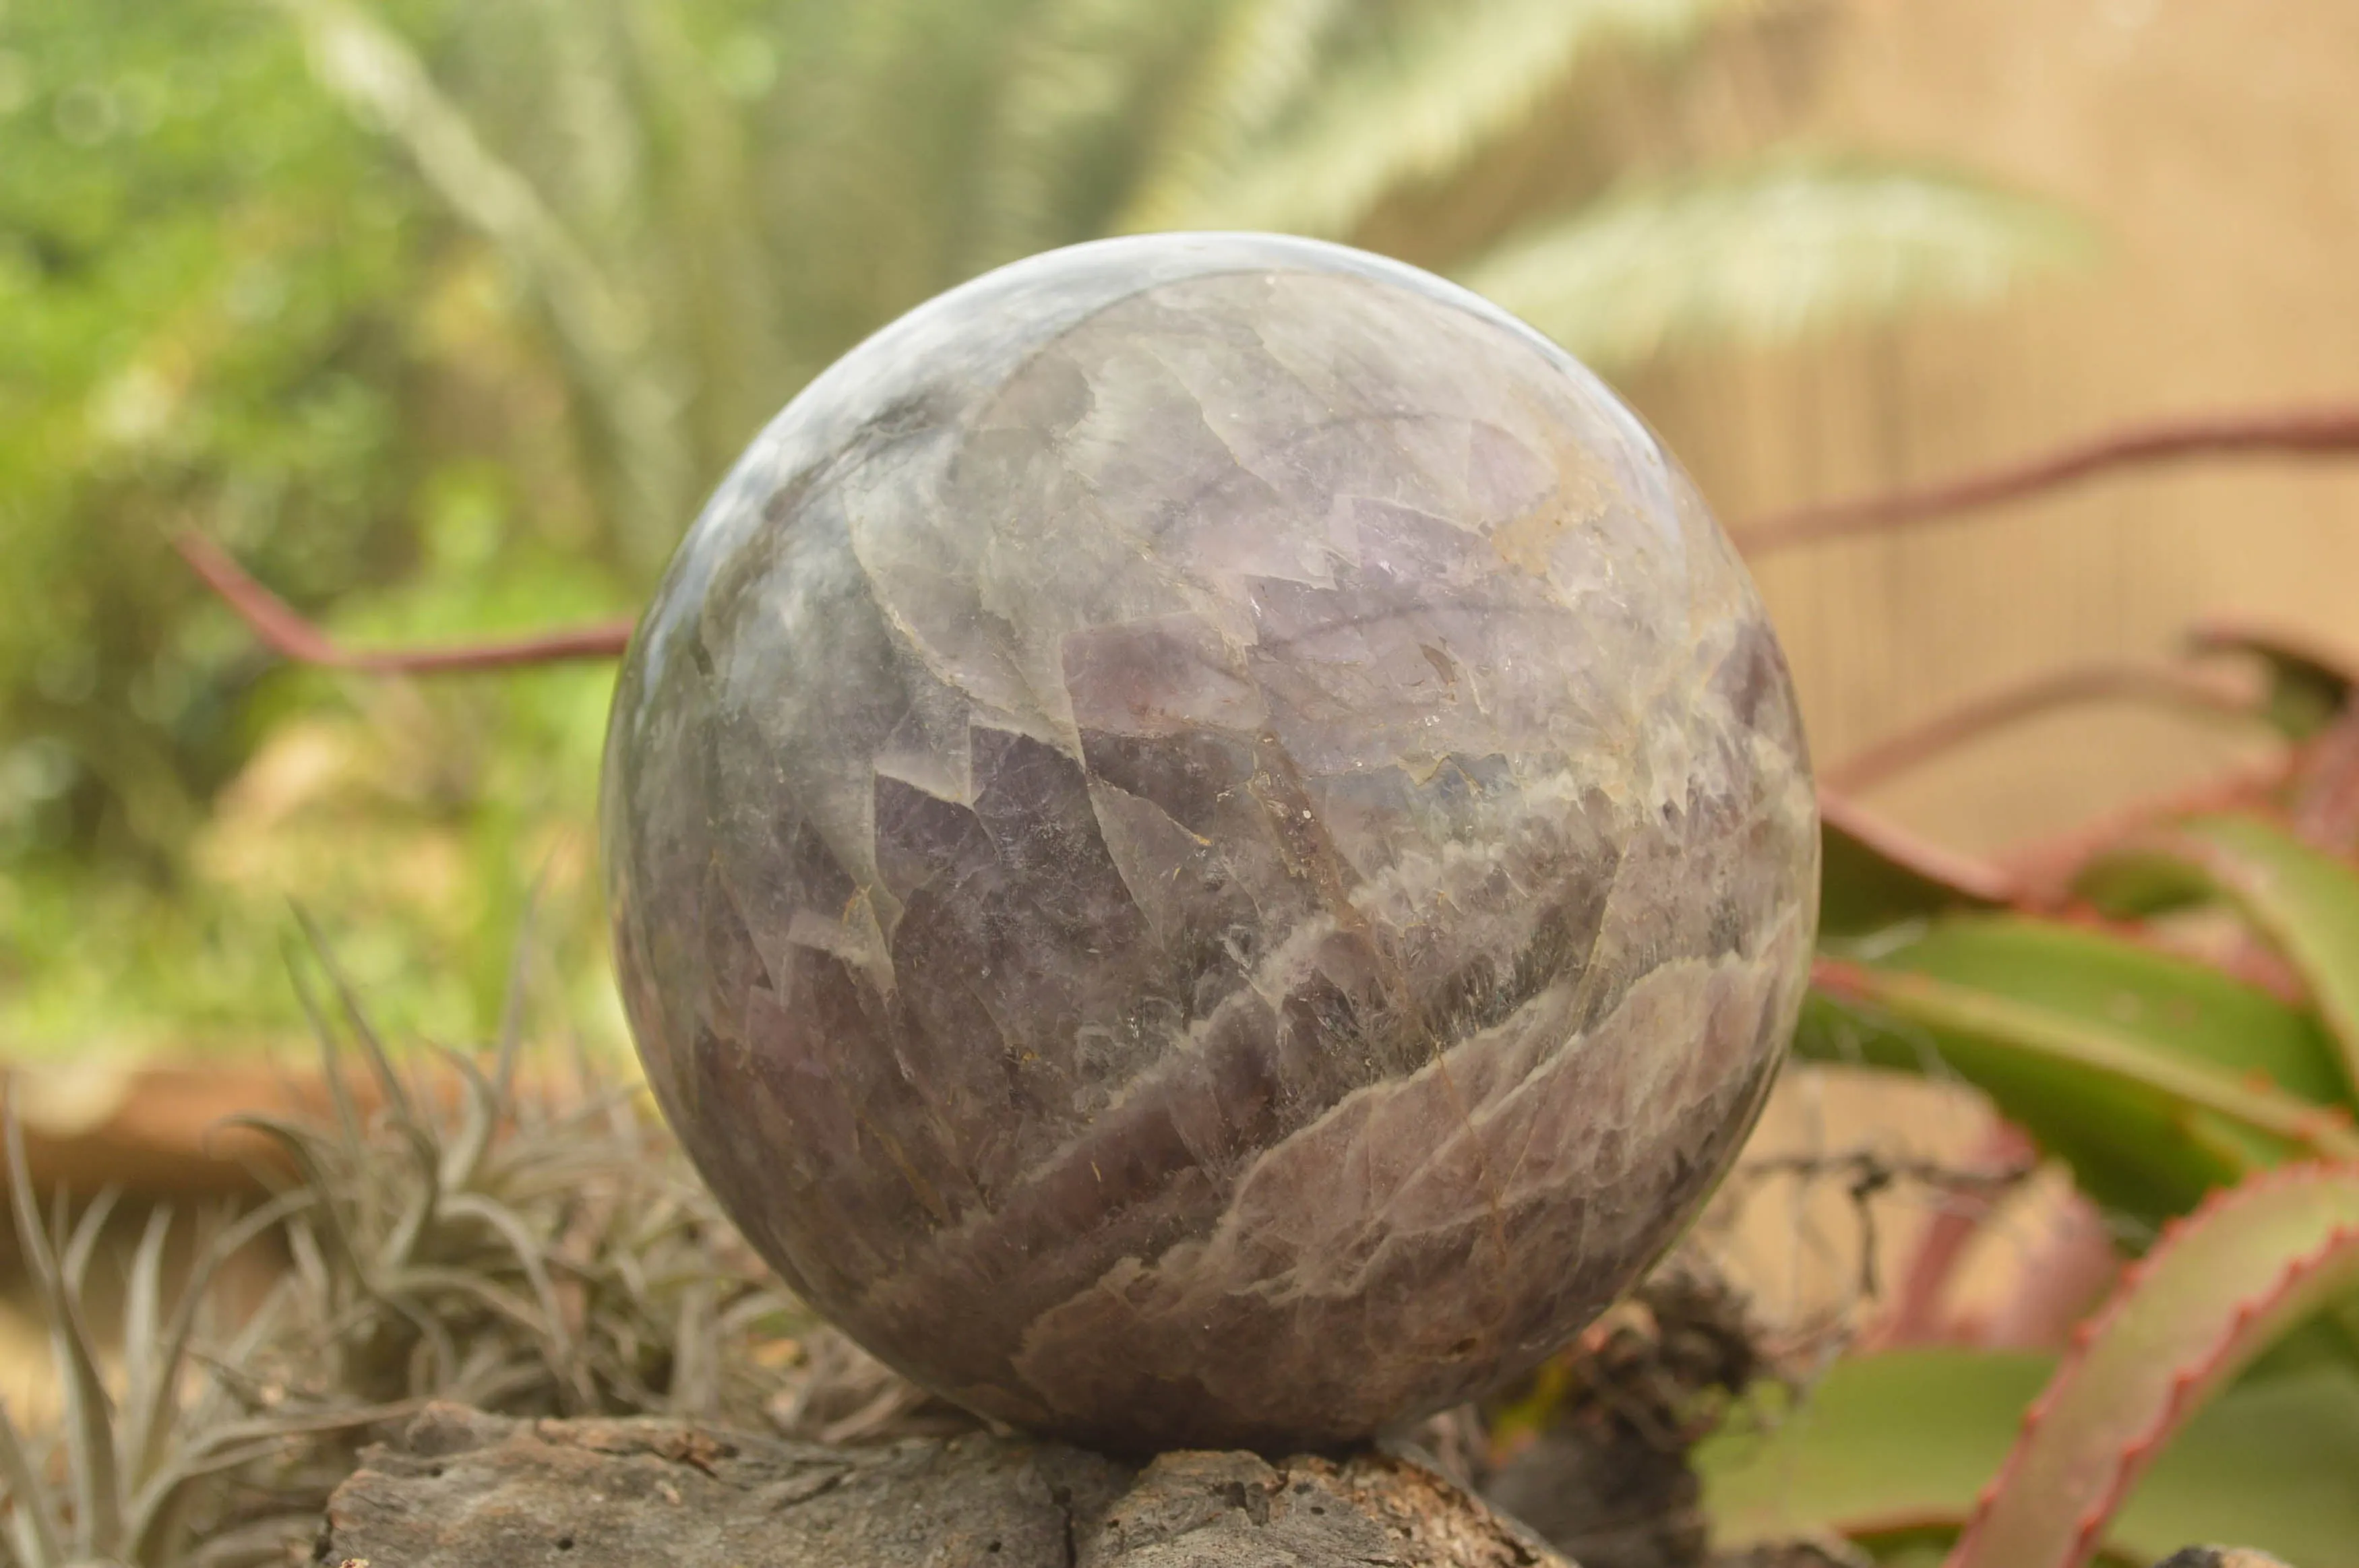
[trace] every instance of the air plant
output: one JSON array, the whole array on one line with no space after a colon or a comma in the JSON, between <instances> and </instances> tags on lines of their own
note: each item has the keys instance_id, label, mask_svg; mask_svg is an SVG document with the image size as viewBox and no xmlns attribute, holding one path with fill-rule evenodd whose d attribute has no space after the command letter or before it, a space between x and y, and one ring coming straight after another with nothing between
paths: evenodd
<instances>
[{"instance_id":1,"label":"air plant","mask_svg":"<svg viewBox=\"0 0 2359 1568\"><path fill-rule=\"evenodd\" d=\"M167 1249L179 1216L159 1206L147 1219L127 1259L119 1365L105 1365L86 1289L115 1203L103 1195L71 1225L39 1211L13 1118L8 1124L9 1172L19 1246L51 1330L62 1405L55 1428L25 1432L0 1413L0 1563L14 1568L110 1561L157 1568L283 1561L315 1532L326 1500L371 1429L443 1399L519 1415L663 1413L754 1422L772 1398L799 1389L795 1338L810 1320L756 1264L629 1085L602 1083L585 1061L571 1084L521 1076L516 1011L485 1059L443 1051L429 1072L399 1069L325 951L321 953L332 1004L313 1007L330 1109L321 1119L255 1115L242 1119L283 1157L260 1172L277 1191L244 1214L196 1222L201 1235L184 1279L168 1291ZM253 1248L274 1249L284 1267L257 1306L235 1315L223 1299L223 1265Z\"/></svg>"}]
</instances>

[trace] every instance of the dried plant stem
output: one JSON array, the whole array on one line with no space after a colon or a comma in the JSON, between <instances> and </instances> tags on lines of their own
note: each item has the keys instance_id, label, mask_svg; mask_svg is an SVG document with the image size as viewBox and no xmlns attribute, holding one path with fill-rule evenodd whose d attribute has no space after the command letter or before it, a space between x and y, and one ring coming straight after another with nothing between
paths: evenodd
<instances>
[{"instance_id":1,"label":"dried plant stem","mask_svg":"<svg viewBox=\"0 0 2359 1568\"><path fill-rule=\"evenodd\" d=\"M1974 472L1951 481L1848 501L1810 504L1765 517L1734 531L1738 545L1748 556L1924 523L1960 512L2057 490L2106 471L2213 456L2359 456L2359 406L2346 404L2280 410L2215 413L2125 426L2030 459Z\"/></svg>"}]
</instances>

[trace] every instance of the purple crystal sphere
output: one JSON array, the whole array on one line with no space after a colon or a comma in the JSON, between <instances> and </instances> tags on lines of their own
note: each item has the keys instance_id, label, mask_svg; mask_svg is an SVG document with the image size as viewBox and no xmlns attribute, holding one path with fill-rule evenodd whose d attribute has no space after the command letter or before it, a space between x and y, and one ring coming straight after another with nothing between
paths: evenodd
<instances>
[{"instance_id":1,"label":"purple crystal sphere","mask_svg":"<svg viewBox=\"0 0 2359 1568\"><path fill-rule=\"evenodd\" d=\"M1338 1444L1492 1390L1561 1346L1661 1253L1705 1197L1756 1114L1793 1026L1816 918L1817 824L1788 672L1746 573L1687 479L1639 420L1577 362L1481 299L1417 270L1334 245L1256 235L1171 235L1094 243L1007 266L938 298L866 341L810 385L756 439L690 530L634 642L616 697L604 773L603 833L621 986L649 1081L695 1163L754 1245L811 1304L907 1376L987 1416L1114 1449Z\"/></svg>"}]
</instances>

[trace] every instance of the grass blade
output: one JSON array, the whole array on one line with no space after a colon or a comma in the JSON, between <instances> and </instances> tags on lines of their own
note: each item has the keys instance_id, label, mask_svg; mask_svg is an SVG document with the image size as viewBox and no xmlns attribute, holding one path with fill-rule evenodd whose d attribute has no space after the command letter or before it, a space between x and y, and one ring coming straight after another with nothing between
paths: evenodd
<instances>
[{"instance_id":1,"label":"grass blade","mask_svg":"<svg viewBox=\"0 0 2359 1568\"><path fill-rule=\"evenodd\" d=\"M358 1108L344 1071L344 1060L298 949L290 941L284 949L290 983L319 1053L321 1079L327 1091L335 1121L335 1130L346 1148L359 1148L364 1136Z\"/></svg>"},{"instance_id":2,"label":"grass blade","mask_svg":"<svg viewBox=\"0 0 2359 1568\"><path fill-rule=\"evenodd\" d=\"M587 1402L592 1395L580 1372L574 1346L541 1250L525 1223L514 1213L495 1202L474 1194L458 1194L446 1200L445 1210L451 1215L475 1217L496 1233L504 1241L524 1274L540 1309L550 1368L560 1383L571 1387L576 1397Z\"/></svg>"},{"instance_id":3,"label":"grass blade","mask_svg":"<svg viewBox=\"0 0 2359 1568\"><path fill-rule=\"evenodd\" d=\"M155 1368L143 1407L134 1413L134 1429L142 1434L137 1461L143 1471L156 1467L168 1438L180 1371L187 1359L201 1310L218 1271L245 1246L320 1201L317 1193L300 1187L270 1200L233 1222L209 1238L191 1264L188 1280L165 1325L154 1359Z\"/></svg>"},{"instance_id":4,"label":"grass blade","mask_svg":"<svg viewBox=\"0 0 2359 1568\"><path fill-rule=\"evenodd\" d=\"M295 914L313 957L332 989L345 1020L392 1113L406 1124L419 1124L419 1114L410 1096L357 995L321 930L307 913L298 908Z\"/></svg>"},{"instance_id":5,"label":"grass blade","mask_svg":"<svg viewBox=\"0 0 2359 1568\"><path fill-rule=\"evenodd\" d=\"M79 1299L85 1288L90 1261L108 1219L119 1204L124 1193L119 1185L110 1185L100 1192L72 1227L61 1259L61 1277L68 1290Z\"/></svg>"},{"instance_id":6,"label":"grass blade","mask_svg":"<svg viewBox=\"0 0 2359 1568\"><path fill-rule=\"evenodd\" d=\"M147 1424L154 1393L159 1380L169 1374L161 1362L161 1266L173 1216L171 1209L160 1206L151 1211L127 1271L122 1336L125 1384L122 1415L122 1453L136 1471L149 1468L150 1432Z\"/></svg>"}]
</instances>

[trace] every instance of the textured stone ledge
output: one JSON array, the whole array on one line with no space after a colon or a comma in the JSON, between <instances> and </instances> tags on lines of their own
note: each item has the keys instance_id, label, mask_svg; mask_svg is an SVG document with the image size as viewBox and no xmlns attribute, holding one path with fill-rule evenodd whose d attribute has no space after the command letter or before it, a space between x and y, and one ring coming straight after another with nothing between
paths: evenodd
<instances>
[{"instance_id":1,"label":"textured stone ledge","mask_svg":"<svg viewBox=\"0 0 2359 1568\"><path fill-rule=\"evenodd\" d=\"M1139 1469L1069 1447L978 1433L867 1447L836 1447L720 1433L664 1420L516 1422L443 1404L420 1414L396 1441L371 1450L332 1499L315 1560L384 1568L608 1568L661 1563L682 1568L1574 1568L1533 1536L1429 1470L1398 1458L1370 1454L1339 1462L1303 1455L1271 1464L1244 1453L1173 1453Z\"/></svg>"}]
</instances>

